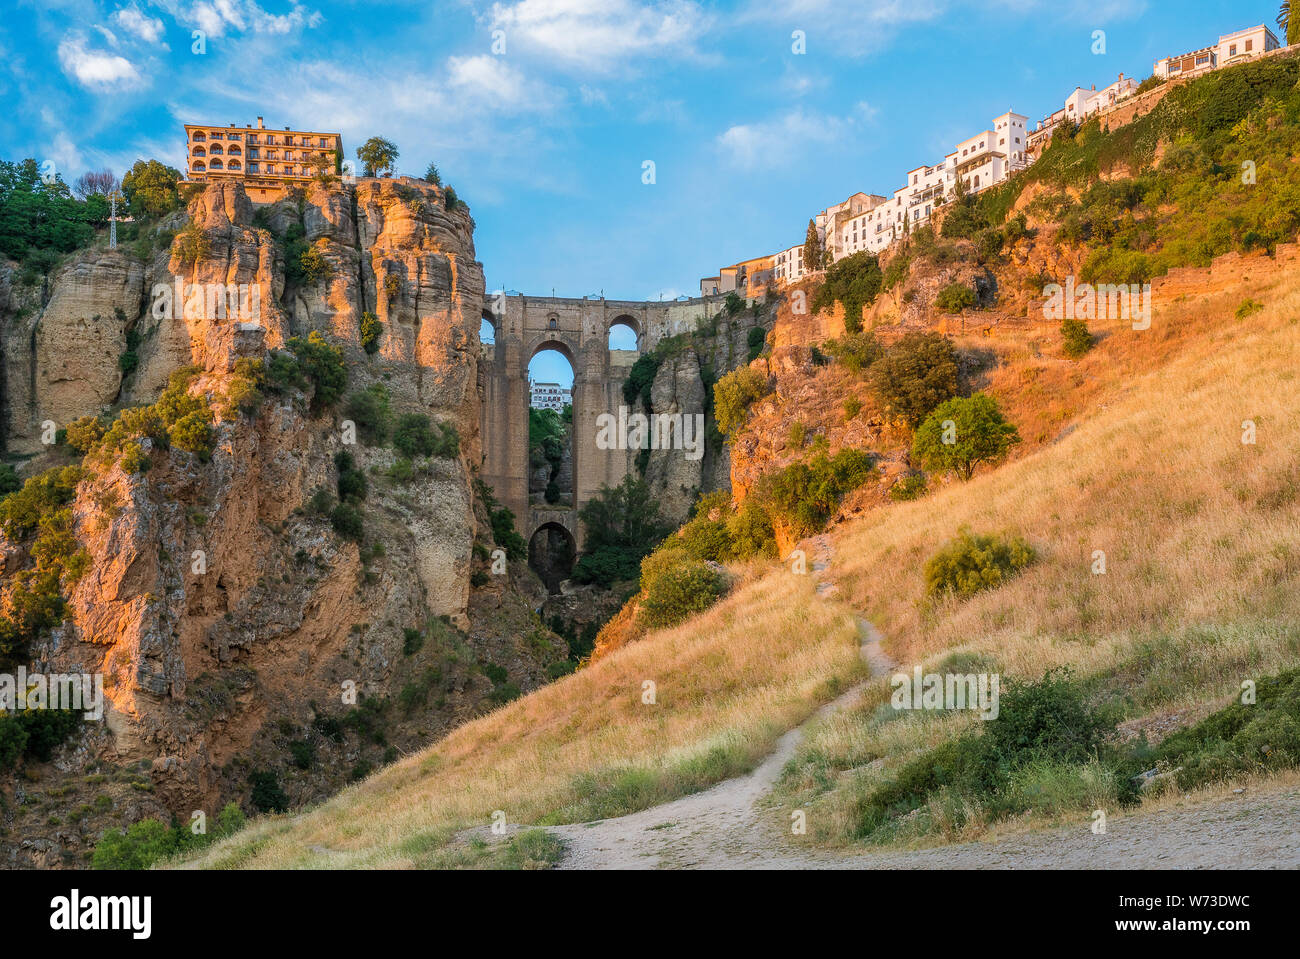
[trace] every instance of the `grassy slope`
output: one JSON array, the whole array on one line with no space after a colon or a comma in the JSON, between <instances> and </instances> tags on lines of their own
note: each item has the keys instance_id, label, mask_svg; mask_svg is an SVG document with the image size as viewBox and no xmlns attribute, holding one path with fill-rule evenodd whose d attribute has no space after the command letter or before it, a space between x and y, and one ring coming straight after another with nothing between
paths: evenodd
<instances>
[{"instance_id":1,"label":"grassy slope","mask_svg":"<svg viewBox=\"0 0 1300 959\"><path fill-rule=\"evenodd\" d=\"M681 795L752 768L782 732L804 719L861 673L856 626L848 610L815 599L809 577L776 571L756 581L685 626L656 635L458 729L436 745L386 769L313 810L295 816L268 818L210 850L200 864L217 867L390 867L460 865L468 861L463 845L452 841L456 830L489 824L497 809L512 823L572 822L626 813ZM657 705L642 705L643 682L655 682Z\"/></svg>"},{"instance_id":2,"label":"grassy slope","mask_svg":"<svg viewBox=\"0 0 1300 959\"><path fill-rule=\"evenodd\" d=\"M1078 428L1041 449L967 485L951 485L918 502L876 512L842 530L837 547L841 593L880 627L900 663L952 661L955 672L995 670L1036 679L1047 667L1068 663L1100 691L1122 702L1128 717L1137 721L1180 712L1179 725L1223 705L1243 681L1300 661L1300 425L1294 416L1300 390L1300 278L1283 271L1265 272L1266 259L1242 274L1255 274L1206 297L1189 297L1157 309L1152 330L1138 333L1116 323L1086 361L1095 384L1107 371L1147 365L1134 359L1148 348L1167 357L1167 364L1131 378L1110 373L1111 389L1088 387ZM905 759L962 729L962 720L877 709L883 694L820 726L788 769L781 798L809 809L810 832L823 841L848 841L854 836L855 803ZM922 564L964 524L981 533L1000 529L1028 537L1042 558L1018 579L966 602L931 606L923 600ZM937 830L951 838L977 834L982 828L978 814L969 825ZM1264 303L1263 311L1236 319L1236 308L1247 296ZM1015 394L1017 377L1003 369L991 389ZM1103 577L1091 573L1094 549L1106 551L1108 571ZM1242 445L1243 420L1258 425L1256 445ZM1003 396L1014 409L1025 397Z\"/></svg>"}]
</instances>

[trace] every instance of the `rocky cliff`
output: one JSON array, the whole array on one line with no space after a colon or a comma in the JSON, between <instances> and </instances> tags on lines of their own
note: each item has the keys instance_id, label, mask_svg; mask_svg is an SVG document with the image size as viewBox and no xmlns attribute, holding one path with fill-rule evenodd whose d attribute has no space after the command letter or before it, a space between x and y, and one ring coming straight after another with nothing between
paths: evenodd
<instances>
[{"instance_id":1,"label":"rocky cliff","mask_svg":"<svg viewBox=\"0 0 1300 959\"><path fill-rule=\"evenodd\" d=\"M6 782L1 862L49 865L83 860L101 829L149 815L186 818L248 796L253 775L270 776L291 806L317 799L485 709L543 681L565 647L533 614L543 591L526 568L492 578L485 571L493 536L473 478L480 460L478 359L484 273L474 254L472 218L435 186L406 178L320 186L257 209L236 183L213 184L152 233L156 249L83 250L40 286L17 286L12 268L0 268L6 447L25 476L82 460L63 439L68 424L93 414L106 426L123 407L151 404L179 369L186 401L211 410L211 448L198 453L142 436L136 457L92 450L72 501L75 542L89 562L67 596L62 622L27 645L28 668L46 673L103 673L108 702L104 723L88 722L53 766L29 766ZM235 402L249 372L314 332L342 351L348 383L327 403L301 383L262 385L252 406ZM367 432L349 397L381 396L389 424L416 413L459 438L452 448L410 456ZM217 315L208 303L166 305L168 293L193 286L255 293L257 316ZM345 470L364 477L361 531L343 535L327 510ZM5 539L2 596L12 606L16 572L31 561L25 543ZM491 585L472 602L471 581Z\"/></svg>"}]
</instances>

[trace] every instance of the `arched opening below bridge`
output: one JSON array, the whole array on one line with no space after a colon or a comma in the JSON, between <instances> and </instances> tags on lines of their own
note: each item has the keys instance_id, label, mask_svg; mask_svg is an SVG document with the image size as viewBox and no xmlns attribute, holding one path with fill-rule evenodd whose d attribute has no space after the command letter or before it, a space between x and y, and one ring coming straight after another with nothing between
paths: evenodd
<instances>
[{"instance_id":1,"label":"arched opening below bridge","mask_svg":"<svg viewBox=\"0 0 1300 959\"><path fill-rule=\"evenodd\" d=\"M557 344L543 343L536 350L528 365L529 395L527 460L529 473L528 486L530 505L551 508L573 507L574 501L573 389L574 383L573 361L567 350Z\"/></svg>"},{"instance_id":2,"label":"arched opening below bridge","mask_svg":"<svg viewBox=\"0 0 1300 959\"><path fill-rule=\"evenodd\" d=\"M542 580L552 594L558 594L563 581L570 578L576 557L576 544L572 535L566 528L558 523L545 523L535 531L529 541L529 564Z\"/></svg>"},{"instance_id":3,"label":"arched opening below bridge","mask_svg":"<svg viewBox=\"0 0 1300 959\"><path fill-rule=\"evenodd\" d=\"M496 327L494 322L490 315L485 310L480 323L480 342L484 345L495 345L496 335Z\"/></svg>"},{"instance_id":4,"label":"arched opening below bridge","mask_svg":"<svg viewBox=\"0 0 1300 959\"><path fill-rule=\"evenodd\" d=\"M608 350L613 351L637 351L639 347L639 332L631 318L620 318L610 325L608 332Z\"/></svg>"}]
</instances>

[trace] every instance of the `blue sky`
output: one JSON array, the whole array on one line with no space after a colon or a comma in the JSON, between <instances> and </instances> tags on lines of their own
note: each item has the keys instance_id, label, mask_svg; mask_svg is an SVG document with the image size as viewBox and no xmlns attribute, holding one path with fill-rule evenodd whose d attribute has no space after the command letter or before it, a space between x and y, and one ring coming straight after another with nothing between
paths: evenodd
<instances>
[{"instance_id":1,"label":"blue sky","mask_svg":"<svg viewBox=\"0 0 1300 959\"><path fill-rule=\"evenodd\" d=\"M1249 0L758 0L548 0L387 3L262 0L24 0L8 1L0 31L0 157L51 160L69 182L86 169L108 165L119 174L140 156L182 165L184 121L253 123L342 132L349 156L366 136L384 135L400 146L399 172L421 175L431 159L471 208L489 286L534 294L654 299L698 291L698 279L726 264L800 243L810 215L858 190L890 194L910 168L935 161L1009 107L1038 121L1077 86L1106 85L1120 73L1145 79L1155 59L1210 44L1222 33L1274 20L1278 3ZM1096 30L1105 31L1105 54L1093 53ZM803 31L806 53L794 53L793 31ZM654 183L643 183L646 161L654 163ZM194 52L196 30L202 32L205 52Z\"/></svg>"}]
</instances>

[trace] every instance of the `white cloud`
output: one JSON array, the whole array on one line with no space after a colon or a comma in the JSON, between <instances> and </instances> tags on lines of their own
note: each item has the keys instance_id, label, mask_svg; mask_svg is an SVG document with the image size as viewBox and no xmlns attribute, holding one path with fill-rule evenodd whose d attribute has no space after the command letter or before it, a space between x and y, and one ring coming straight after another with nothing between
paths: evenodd
<instances>
[{"instance_id":1,"label":"white cloud","mask_svg":"<svg viewBox=\"0 0 1300 959\"><path fill-rule=\"evenodd\" d=\"M788 166L817 148L828 147L844 148L856 129L873 118L875 111L865 103L859 103L848 117L810 114L798 109L773 119L755 123L733 125L717 137L717 145L733 164L744 169L770 169Z\"/></svg>"},{"instance_id":2,"label":"white cloud","mask_svg":"<svg viewBox=\"0 0 1300 959\"><path fill-rule=\"evenodd\" d=\"M469 96L483 106L507 113L525 110L548 110L555 104L557 94L535 81L527 80L523 73L497 56L484 54L470 57L450 57L447 61L447 85L462 97Z\"/></svg>"},{"instance_id":3,"label":"white cloud","mask_svg":"<svg viewBox=\"0 0 1300 959\"><path fill-rule=\"evenodd\" d=\"M655 3L632 0L522 0L512 4L494 3L489 16L491 28L504 31L508 52L520 47L527 53L549 58L561 67L602 73L616 72L632 66L636 60L664 57L698 56L694 39L706 29L710 20L698 4L687 0L659 0Z\"/></svg>"},{"instance_id":4,"label":"white cloud","mask_svg":"<svg viewBox=\"0 0 1300 959\"><path fill-rule=\"evenodd\" d=\"M877 52L890 44L900 27L934 20L949 6L947 0L749 0L738 12L737 21L780 24L789 30L801 29L806 33L807 56L836 55L858 57Z\"/></svg>"},{"instance_id":5,"label":"white cloud","mask_svg":"<svg viewBox=\"0 0 1300 959\"><path fill-rule=\"evenodd\" d=\"M210 37L223 37L227 32L281 35L303 28L315 28L322 20L321 14L294 3L287 14L270 14L253 0L201 0L186 7L173 3L168 10L178 19L191 23Z\"/></svg>"},{"instance_id":6,"label":"white cloud","mask_svg":"<svg viewBox=\"0 0 1300 959\"><path fill-rule=\"evenodd\" d=\"M88 89L104 92L131 88L143 84L143 78L133 64L123 56L89 49L85 35L70 32L58 45L58 57L64 73Z\"/></svg>"},{"instance_id":7,"label":"white cloud","mask_svg":"<svg viewBox=\"0 0 1300 959\"><path fill-rule=\"evenodd\" d=\"M158 43L164 32L164 25L161 19L149 17L140 11L138 7L131 5L117 10L113 17L122 29L148 43Z\"/></svg>"}]
</instances>

